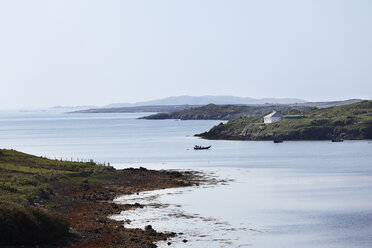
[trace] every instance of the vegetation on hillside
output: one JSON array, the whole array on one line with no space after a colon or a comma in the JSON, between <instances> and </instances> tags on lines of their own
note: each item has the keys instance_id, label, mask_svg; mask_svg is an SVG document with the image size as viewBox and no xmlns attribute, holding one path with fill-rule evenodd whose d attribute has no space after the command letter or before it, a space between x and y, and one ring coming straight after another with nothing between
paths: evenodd
<instances>
[{"instance_id":1,"label":"vegetation on hillside","mask_svg":"<svg viewBox=\"0 0 372 248\"><path fill-rule=\"evenodd\" d=\"M214 127L209 131L198 135L204 138L213 139L232 139L255 140L271 140L275 138L280 138L290 140L313 140L339 138L350 139L372 139L372 101L363 101L357 103L334 107L320 109L314 108L303 111L295 110L283 111L283 114L300 114L305 116L305 118L299 119L285 119L279 122L271 124L262 124L263 116L249 117L240 118L230 121L225 124L221 124Z\"/></svg>"},{"instance_id":2,"label":"vegetation on hillside","mask_svg":"<svg viewBox=\"0 0 372 248\"><path fill-rule=\"evenodd\" d=\"M311 108L309 107L298 106L284 105L259 105L255 106L241 105L222 105L208 104L210 105L169 113L160 113L144 117L141 118L146 119L170 119L193 120L230 120L235 119L240 117L244 117L259 116L263 114L271 111L275 109L279 111L288 111L292 109L303 110Z\"/></svg>"},{"instance_id":3,"label":"vegetation on hillside","mask_svg":"<svg viewBox=\"0 0 372 248\"><path fill-rule=\"evenodd\" d=\"M12 150L5 150L0 150L0 232L1 234L0 245L25 245L41 244L49 242L67 234L69 230L68 223L57 213L39 207L47 204L52 205L55 198L55 189L62 187L70 188L79 187L89 175L91 183L103 181L105 174L112 173L113 168L106 166L98 165L92 161L87 163L52 160L23 153Z\"/></svg>"}]
</instances>

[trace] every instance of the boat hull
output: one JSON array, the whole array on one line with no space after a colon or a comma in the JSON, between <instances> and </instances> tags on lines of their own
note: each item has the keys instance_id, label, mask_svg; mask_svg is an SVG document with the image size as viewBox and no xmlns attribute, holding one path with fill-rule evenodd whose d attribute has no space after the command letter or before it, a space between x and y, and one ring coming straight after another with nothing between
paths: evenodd
<instances>
[{"instance_id":1,"label":"boat hull","mask_svg":"<svg viewBox=\"0 0 372 248\"><path fill-rule=\"evenodd\" d=\"M212 146L208 146L206 147L194 147L194 150L207 150Z\"/></svg>"}]
</instances>

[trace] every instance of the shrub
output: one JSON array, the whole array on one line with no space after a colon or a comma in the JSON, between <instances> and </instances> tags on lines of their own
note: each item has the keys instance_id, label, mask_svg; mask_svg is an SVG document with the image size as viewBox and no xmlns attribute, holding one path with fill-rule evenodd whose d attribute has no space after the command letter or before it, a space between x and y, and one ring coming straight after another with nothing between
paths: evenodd
<instances>
[{"instance_id":1,"label":"shrub","mask_svg":"<svg viewBox=\"0 0 372 248\"><path fill-rule=\"evenodd\" d=\"M0 245L31 245L47 243L62 237L67 234L69 229L68 224L63 218L56 214L48 212L48 211L33 207L23 207L19 205L7 203L7 204L2 203L0 206Z\"/></svg>"},{"instance_id":2,"label":"shrub","mask_svg":"<svg viewBox=\"0 0 372 248\"><path fill-rule=\"evenodd\" d=\"M319 126L324 125L329 123L329 119L316 119L311 121L311 125L315 126Z\"/></svg>"},{"instance_id":3,"label":"shrub","mask_svg":"<svg viewBox=\"0 0 372 248\"><path fill-rule=\"evenodd\" d=\"M345 121L342 119L336 119L333 124L335 125L333 126L344 126L345 125Z\"/></svg>"}]
</instances>

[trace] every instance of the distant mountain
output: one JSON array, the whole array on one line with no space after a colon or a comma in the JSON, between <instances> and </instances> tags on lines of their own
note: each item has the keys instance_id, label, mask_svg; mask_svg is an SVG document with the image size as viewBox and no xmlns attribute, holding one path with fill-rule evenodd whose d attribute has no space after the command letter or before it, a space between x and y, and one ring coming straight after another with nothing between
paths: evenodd
<instances>
[{"instance_id":1,"label":"distant mountain","mask_svg":"<svg viewBox=\"0 0 372 248\"><path fill-rule=\"evenodd\" d=\"M322 108L326 108L331 107L344 105L356 103L363 101L363 99L350 99L348 100L338 101L334 101L316 102L307 102L299 104L295 104L293 105L298 105L312 107Z\"/></svg>"},{"instance_id":2,"label":"distant mountain","mask_svg":"<svg viewBox=\"0 0 372 248\"><path fill-rule=\"evenodd\" d=\"M99 108L114 108L129 107L144 106L142 105L138 105L138 103L115 103L107 105L106 105Z\"/></svg>"},{"instance_id":3,"label":"distant mountain","mask_svg":"<svg viewBox=\"0 0 372 248\"><path fill-rule=\"evenodd\" d=\"M87 109L96 108L96 106L92 105L84 105L80 106L54 106L49 108L48 110L57 111L70 111Z\"/></svg>"},{"instance_id":4,"label":"distant mountain","mask_svg":"<svg viewBox=\"0 0 372 248\"><path fill-rule=\"evenodd\" d=\"M156 112L168 112L166 113L177 111L185 110L187 109L200 107L200 105L150 105L146 106L142 106L126 107L102 108L95 108L82 110L72 111L68 113L130 113L149 112L153 113Z\"/></svg>"},{"instance_id":5,"label":"distant mountain","mask_svg":"<svg viewBox=\"0 0 372 248\"><path fill-rule=\"evenodd\" d=\"M293 98L266 98L258 99L246 97L226 96L175 96L171 97L149 101L133 103L114 103L103 107L107 108L128 107L140 106L161 105L201 105L214 104L218 105L227 104L244 104L242 105L251 104L266 104L264 103L273 104L284 104L303 103L307 102L305 100Z\"/></svg>"}]
</instances>

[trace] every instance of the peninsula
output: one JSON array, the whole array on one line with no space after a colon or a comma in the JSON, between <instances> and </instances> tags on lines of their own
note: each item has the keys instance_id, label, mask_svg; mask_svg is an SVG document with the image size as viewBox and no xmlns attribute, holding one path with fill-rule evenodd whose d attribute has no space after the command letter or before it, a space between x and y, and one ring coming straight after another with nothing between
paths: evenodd
<instances>
[{"instance_id":1,"label":"peninsula","mask_svg":"<svg viewBox=\"0 0 372 248\"><path fill-rule=\"evenodd\" d=\"M189 105L185 104L183 105L147 105L141 106L125 107L121 107L99 108L94 108L88 109L69 112L70 113L131 113L148 112L152 113L157 112L170 112L179 111L192 108L194 107L198 107L201 105Z\"/></svg>"},{"instance_id":2,"label":"peninsula","mask_svg":"<svg viewBox=\"0 0 372 248\"><path fill-rule=\"evenodd\" d=\"M345 139L372 139L372 101L362 101L357 103L320 109L318 108L312 108L308 110L301 111L294 109L287 111L283 111L283 115L294 116L301 116L301 118L283 118L281 121L273 123L263 123L263 116L247 117L243 117L231 120L224 124L222 122L208 131L200 134L195 135L207 139L245 140L272 140L276 139L291 140L327 140L336 138Z\"/></svg>"}]
</instances>

